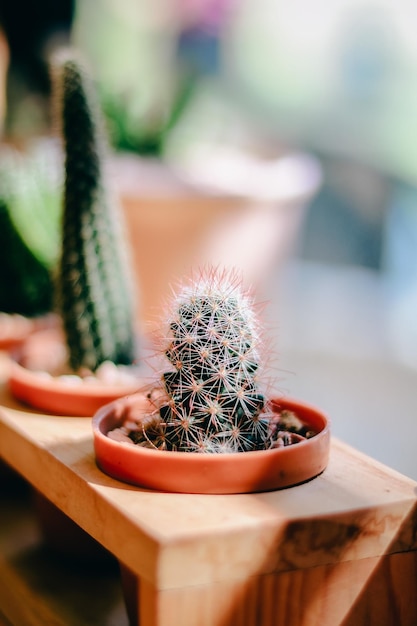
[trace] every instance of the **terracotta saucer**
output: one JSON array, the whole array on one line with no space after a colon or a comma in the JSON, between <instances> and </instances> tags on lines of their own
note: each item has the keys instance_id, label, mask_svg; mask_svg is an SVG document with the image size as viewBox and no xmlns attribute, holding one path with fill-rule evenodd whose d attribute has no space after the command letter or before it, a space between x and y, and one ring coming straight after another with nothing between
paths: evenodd
<instances>
[{"instance_id":1,"label":"terracotta saucer","mask_svg":"<svg viewBox=\"0 0 417 626\"><path fill-rule=\"evenodd\" d=\"M10 391L14 397L30 407L56 415L92 417L100 407L121 397L137 392L143 385L138 375L133 377L128 381L106 382L92 379L88 380L69 375L55 375L54 371L59 370L65 351L62 332L59 328L36 332L25 342L19 346L12 356L9 372L8 384Z\"/></svg>"},{"instance_id":2,"label":"terracotta saucer","mask_svg":"<svg viewBox=\"0 0 417 626\"><path fill-rule=\"evenodd\" d=\"M274 490L302 483L320 474L327 467L330 444L330 432L328 418L320 410L296 400L277 399L272 402L276 411L287 409L295 412L302 421L318 434L299 443L269 450L219 454L209 454L163 451L156 450L113 440L106 435L109 431L123 424L126 409L133 409L136 416L141 412L146 413L150 406L145 394L139 393L126 398L119 399L99 409L92 421L96 461L102 471L119 480L142 487L169 492L217 494L254 492Z\"/></svg>"}]
</instances>

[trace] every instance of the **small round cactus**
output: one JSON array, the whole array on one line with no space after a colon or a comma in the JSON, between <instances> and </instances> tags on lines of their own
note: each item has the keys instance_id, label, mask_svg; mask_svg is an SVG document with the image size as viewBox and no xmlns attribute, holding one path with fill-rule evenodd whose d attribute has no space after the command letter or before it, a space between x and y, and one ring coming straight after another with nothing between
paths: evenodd
<instances>
[{"instance_id":1,"label":"small round cactus","mask_svg":"<svg viewBox=\"0 0 417 626\"><path fill-rule=\"evenodd\" d=\"M308 423L304 423L295 412L281 407L277 397L271 397L263 375L266 364L262 338L253 300L242 288L241 280L236 273L209 268L182 286L169 307L166 335L162 339L159 353L165 364L156 383L147 388L146 404L148 408L144 410L144 392L139 393L141 400L138 406L129 403L121 409L120 425L106 433L109 437L119 442L166 451L204 453L238 453L264 450L292 445L315 436L316 432Z\"/></svg>"},{"instance_id":2,"label":"small round cactus","mask_svg":"<svg viewBox=\"0 0 417 626\"><path fill-rule=\"evenodd\" d=\"M236 275L212 270L203 274L182 288L174 299L172 315L168 323L169 332L161 349L171 365L169 370L163 372L161 379L163 390L158 396L157 404L159 415L142 433L138 430L136 437L144 437L153 446L168 450L191 452L237 452L264 449L270 446L271 432L265 397L258 387L260 350L260 336L252 301L244 292Z\"/></svg>"}]
</instances>

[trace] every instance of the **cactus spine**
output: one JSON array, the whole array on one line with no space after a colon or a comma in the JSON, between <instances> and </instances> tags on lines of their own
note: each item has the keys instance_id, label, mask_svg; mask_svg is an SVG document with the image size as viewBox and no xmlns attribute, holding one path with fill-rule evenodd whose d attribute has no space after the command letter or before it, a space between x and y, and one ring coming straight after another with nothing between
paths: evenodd
<instances>
[{"instance_id":1,"label":"cactus spine","mask_svg":"<svg viewBox=\"0 0 417 626\"><path fill-rule=\"evenodd\" d=\"M170 371L163 372L162 379L164 392L159 399L159 426L152 421L145 433L146 438L155 446L163 449L190 452L239 452L269 448L271 434L263 394L258 390L259 350L260 339L251 300L243 292L237 279L233 275L212 271L182 289L175 301L175 312L169 324L169 337L164 352L171 365Z\"/></svg>"},{"instance_id":2,"label":"cactus spine","mask_svg":"<svg viewBox=\"0 0 417 626\"><path fill-rule=\"evenodd\" d=\"M134 359L133 289L130 280L126 255L126 244L122 238L121 217L117 203L111 197L104 180L104 159L106 151L103 123L93 84L79 59L74 55L61 53L53 62L52 71L55 101L65 150L65 170L64 203L62 230L62 247L57 286L58 304L62 317L70 355L70 364L75 371L84 366L94 371L106 359L118 364L130 364Z\"/></svg>"}]
</instances>

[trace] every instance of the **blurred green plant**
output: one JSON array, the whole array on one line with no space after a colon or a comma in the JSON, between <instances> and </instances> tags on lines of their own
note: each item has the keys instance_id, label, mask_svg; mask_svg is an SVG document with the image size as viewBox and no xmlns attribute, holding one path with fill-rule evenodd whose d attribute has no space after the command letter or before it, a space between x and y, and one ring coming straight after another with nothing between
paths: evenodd
<instances>
[{"instance_id":1,"label":"blurred green plant","mask_svg":"<svg viewBox=\"0 0 417 626\"><path fill-rule=\"evenodd\" d=\"M31 317L51 311L53 306L53 283L52 274L58 255L58 237L60 206L59 171L56 165L56 157L43 145L39 144L36 148L23 153L9 146L1 146L0 151L0 257L2 270L0 276L0 311L11 313L18 313Z\"/></svg>"},{"instance_id":2,"label":"blurred green plant","mask_svg":"<svg viewBox=\"0 0 417 626\"><path fill-rule=\"evenodd\" d=\"M224 25L227 21L230 0L223 0L207 3L207 7L188 6L186 2L166 4L150 3L143 0L134 3L97 0L101 10L97 10L96 1L85 0L76 3L76 10L72 30L72 45L81 51L92 67L102 108L108 124L110 142L116 150L130 151L147 156L162 156L173 129L188 116L189 109L207 81L212 87L221 72L221 49ZM91 32L90 23L94 23L94 36ZM200 130L204 128L204 120Z\"/></svg>"},{"instance_id":3,"label":"blurred green plant","mask_svg":"<svg viewBox=\"0 0 417 626\"><path fill-rule=\"evenodd\" d=\"M109 135L113 148L117 150L133 152L147 156L160 156L163 152L165 143L171 131L182 117L193 97L197 84L197 80L195 76L190 75L181 80L174 95L170 108L159 110L147 111L140 118L129 108L129 103L106 92L101 92L101 101L104 114L108 123Z\"/></svg>"}]
</instances>

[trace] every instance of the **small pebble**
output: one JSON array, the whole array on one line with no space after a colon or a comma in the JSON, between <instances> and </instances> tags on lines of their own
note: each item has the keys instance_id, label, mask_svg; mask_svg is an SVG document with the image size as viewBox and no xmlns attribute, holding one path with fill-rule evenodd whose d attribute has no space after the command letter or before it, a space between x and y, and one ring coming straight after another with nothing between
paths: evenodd
<instances>
[{"instance_id":1,"label":"small pebble","mask_svg":"<svg viewBox=\"0 0 417 626\"><path fill-rule=\"evenodd\" d=\"M131 439L127 436L123 428L117 428L108 432L107 435L109 438L118 442L127 443L133 445L135 445Z\"/></svg>"},{"instance_id":2,"label":"small pebble","mask_svg":"<svg viewBox=\"0 0 417 626\"><path fill-rule=\"evenodd\" d=\"M79 376L70 374L65 374L67 375L63 375L59 376L59 380L69 385L79 385L82 381L82 380Z\"/></svg>"}]
</instances>

